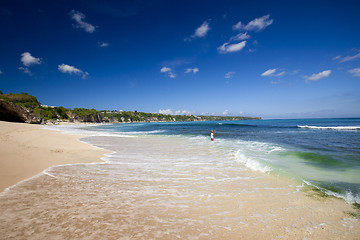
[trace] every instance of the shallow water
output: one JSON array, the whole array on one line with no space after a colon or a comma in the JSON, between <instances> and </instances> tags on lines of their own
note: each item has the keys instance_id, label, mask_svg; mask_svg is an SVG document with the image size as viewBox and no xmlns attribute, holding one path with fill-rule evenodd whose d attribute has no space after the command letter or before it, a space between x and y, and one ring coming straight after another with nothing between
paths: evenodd
<instances>
[{"instance_id":1,"label":"shallow water","mask_svg":"<svg viewBox=\"0 0 360 240\"><path fill-rule=\"evenodd\" d=\"M185 141L190 141L203 146L208 146L210 130L216 130L216 140L214 144L217 149L222 149L224 157L241 162L254 171L269 172L282 175L294 180L314 186L326 193L343 199L351 204L360 202L360 119L304 119L282 120L258 120L236 121L204 122L147 123L113 124L99 126L83 129L98 134L130 136L154 135L167 137L176 136Z\"/></svg>"}]
</instances>

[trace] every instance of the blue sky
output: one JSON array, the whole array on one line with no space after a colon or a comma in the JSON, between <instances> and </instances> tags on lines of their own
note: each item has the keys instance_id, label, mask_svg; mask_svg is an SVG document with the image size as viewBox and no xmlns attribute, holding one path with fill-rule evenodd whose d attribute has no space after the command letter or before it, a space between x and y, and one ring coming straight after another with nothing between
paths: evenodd
<instances>
[{"instance_id":1,"label":"blue sky","mask_svg":"<svg viewBox=\"0 0 360 240\"><path fill-rule=\"evenodd\" d=\"M72 108L79 107L115 110L192 114L233 115L259 116L265 118L359 117L360 116L360 1L204 1L163 1L159 0L111 1L90 0L66 1L33 1L1 0L0 5L0 90L5 93L26 92L36 96L42 104Z\"/></svg>"}]
</instances>

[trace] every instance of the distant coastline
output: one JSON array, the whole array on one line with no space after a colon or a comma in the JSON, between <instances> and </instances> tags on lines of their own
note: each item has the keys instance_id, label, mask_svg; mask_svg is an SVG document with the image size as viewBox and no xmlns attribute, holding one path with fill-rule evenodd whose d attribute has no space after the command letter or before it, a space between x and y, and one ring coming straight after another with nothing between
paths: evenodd
<instances>
[{"instance_id":1,"label":"distant coastline","mask_svg":"<svg viewBox=\"0 0 360 240\"><path fill-rule=\"evenodd\" d=\"M36 124L56 124L64 122L67 123L115 123L138 122L170 122L203 121L216 121L239 120L261 120L261 117L233 116L215 116L193 115L172 115L156 113L149 113L133 111L102 110L79 108L70 109L68 108L42 105L35 96L32 96L27 93L11 94L0 94L0 120L12 122L20 122Z\"/></svg>"}]
</instances>

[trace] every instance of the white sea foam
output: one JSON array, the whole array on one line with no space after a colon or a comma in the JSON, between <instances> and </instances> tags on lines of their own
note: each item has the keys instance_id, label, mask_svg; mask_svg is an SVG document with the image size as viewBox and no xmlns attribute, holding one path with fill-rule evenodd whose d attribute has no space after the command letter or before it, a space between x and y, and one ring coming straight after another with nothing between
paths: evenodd
<instances>
[{"instance_id":1,"label":"white sea foam","mask_svg":"<svg viewBox=\"0 0 360 240\"><path fill-rule=\"evenodd\" d=\"M348 203L351 204L357 203L360 204L360 196L359 194L355 194L350 191L347 191L343 194L337 193L326 189L315 185L308 181L304 180L303 181L304 183L308 185L316 188L320 190L326 194L332 196L343 199L344 200Z\"/></svg>"},{"instance_id":2,"label":"white sea foam","mask_svg":"<svg viewBox=\"0 0 360 240\"><path fill-rule=\"evenodd\" d=\"M125 132L121 132L122 134L129 135L145 135L150 134L163 133L166 131L164 130L153 130L151 131L139 131Z\"/></svg>"},{"instance_id":3,"label":"white sea foam","mask_svg":"<svg viewBox=\"0 0 360 240\"><path fill-rule=\"evenodd\" d=\"M299 128L313 129L326 130L360 130L360 126L317 126L301 125L296 126Z\"/></svg>"},{"instance_id":4,"label":"white sea foam","mask_svg":"<svg viewBox=\"0 0 360 240\"><path fill-rule=\"evenodd\" d=\"M71 134L85 136L103 136L124 137L134 137L134 136L123 133L114 132L106 131L94 131L90 129L95 126L99 126L101 124L97 124L95 125L54 125L44 126L45 129L60 131L65 134Z\"/></svg>"},{"instance_id":5,"label":"white sea foam","mask_svg":"<svg viewBox=\"0 0 360 240\"><path fill-rule=\"evenodd\" d=\"M240 162L244 164L249 168L255 171L259 171L264 173L268 173L272 171L272 169L268 166L264 165L257 161L247 157L245 155L241 150L237 150L235 154L235 159Z\"/></svg>"}]
</instances>

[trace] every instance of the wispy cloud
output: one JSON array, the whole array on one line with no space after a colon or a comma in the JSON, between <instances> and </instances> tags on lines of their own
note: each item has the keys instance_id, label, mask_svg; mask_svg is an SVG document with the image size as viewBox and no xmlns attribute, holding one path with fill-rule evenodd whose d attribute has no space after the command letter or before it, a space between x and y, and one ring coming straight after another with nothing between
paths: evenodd
<instances>
[{"instance_id":1,"label":"wispy cloud","mask_svg":"<svg viewBox=\"0 0 360 240\"><path fill-rule=\"evenodd\" d=\"M58 70L63 73L73 75L71 74L81 75L84 80L89 74L88 72L85 72L73 66L72 66L65 64L60 64L62 65L58 65Z\"/></svg>"},{"instance_id":2,"label":"wispy cloud","mask_svg":"<svg viewBox=\"0 0 360 240\"><path fill-rule=\"evenodd\" d=\"M25 52L21 54L21 62L22 62L24 66L29 67L33 65L36 65L41 64L41 60L40 58L36 58L32 56L29 52Z\"/></svg>"},{"instance_id":3,"label":"wispy cloud","mask_svg":"<svg viewBox=\"0 0 360 240\"><path fill-rule=\"evenodd\" d=\"M240 21L236 24L233 26L233 30L237 30L242 31L242 30L249 31L260 31L264 29L273 23L273 19L270 19L270 15L269 14L259 18L256 18L245 25Z\"/></svg>"},{"instance_id":4,"label":"wispy cloud","mask_svg":"<svg viewBox=\"0 0 360 240\"><path fill-rule=\"evenodd\" d=\"M191 73L195 74L200 71L199 70L196 66L195 68L190 68L186 69L185 73L184 71L185 74L189 73L193 72Z\"/></svg>"},{"instance_id":5,"label":"wispy cloud","mask_svg":"<svg viewBox=\"0 0 360 240\"><path fill-rule=\"evenodd\" d=\"M82 13L78 11L72 10L70 13L71 19L72 19L77 23L74 26L77 28L81 28L85 30L86 32L91 33L95 32L96 28L95 26L91 24L84 21L84 20L86 16Z\"/></svg>"},{"instance_id":6,"label":"wispy cloud","mask_svg":"<svg viewBox=\"0 0 360 240\"><path fill-rule=\"evenodd\" d=\"M247 41L242 41L250 38L250 35L247 34L247 32L243 33L240 33L236 35L231 37L228 42L225 43L219 47L217 49L219 53L224 54L228 53L233 52L241 51L246 45ZM236 43L233 42L238 42ZM239 42L240 41L242 42Z\"/></svg>"},{"instance_id":7,"label":"wispy cloud","mask_svg":"<svg viewBox=\"0 0 360 240\"><path fill-rule=\"evenodd\" d=\"M330 75L332 71L330 70L326 70L318 73L315 73L310 76L305 76L305 82L308 83L311 81L316 81L329 76Z\"/></svg>"},{"instance_id":8,"label":"wispy cloud","mask_svg":"<svg viewBox=\"0 0 360 240\"><path fill-rule=\"evenodd\" d=\"M101 42L97 43L99 44L99 46L103 48L104 47L108 47L109 45L109 43Z\"/></svg>"},{"instance_id":9,"label":"wispy cloud","mask_svg":"<svg viewBox=\"0 0 360 240\"><path fill-rule=\"evenodd\" d=\"M236 72L228 72L225 74L225 78L228 79L232 78L235 73Z\"/></svg>"},{"instance_id":10,"label":"wispy cloud","mask_svg":"<svg viewBox=\"0 0 360 240\"><path fill-rule=\"evenodd\" d=\"M353 56L347 56L341 59L340 62L345 62L354 60L360 58L360 51L359 53Z\"/></svg>"},{"instance_id":11,"label":"wispy cloud","mask_svg":"<svg viewBox=\"0 0 360 240\"><path fill-rule=\"evenodd\" d=\"M206 36L208 32L211 28L210 29L209 23L208 21L204 21L202 25L200 26L195 30L194 34L189 37L187 37L183 40L188 41L190 41L196 38L202 38L206 37Z\"/></svg>"},{"instance_id":12,"label":"wispy cloud","mask_svg":"<svg viewBox=\"0 0 360 240\"><path fill-rule=\"evenodd\" d=\"M274 72L275 74L276 69L270 69L261 74L261 76L269 76L273 74Z\"/></svg>"},{"instance_id":13,"label":"wispy cloud","mask_svg":"<svg viewBox=\"0 0 360 240\"><path fill-rule=\"evenodd\" d=\"M28 69L30 68L25 67L19 67L18 69L24 72L24 73L30 75L28 76L33 76L33 72L32 74L30 70Z\"/></svg>"},{"instance_id":14,"label":"wispy cloud","mask_svg":"<svg viewBox=\"0 0 360 240\"><path fill-rule=\"evenodd\" d=\"M360 77L360 68L355 68L348 71L348 72L354 76L356 77Z\"/></svg>"},{"instance_id":15,"label":"wispy cloud","mask_svg":"<svg viewBox=\"0 0 360 240\"><path fill-rule=\"evenodd\" d=\"M243 33L240 33L230 38L230 41L240 41L248 39L252 38L251 37L247 32Z\"/></svg>"},{"instance_id":16,"label":"wispy cloud","mask_svg":"<svg viewBox=\"0 0 360 240\"><path fill-rule=\"evenodd\" d=\"M225 43L221 46L217 48L218 52L222 54L230 53L240 51L246 46L246 42L248 41L241 41L243 42L232 44L228 43L230 42Z\"/></svg>"},{"instance_id":17,"label":"wispy cloud","mask_svg":"<svg viewBox=\"0 0 360 240\"><path fill-rule=\"evenodd\" d=\"M3 73L0 69L0 75L4 74Z\"/></svg>"},{"instance_id":18,"label":"wispy cloud","mask_svg":"<svg viewBox=\"0 0 360 240\"><path fill-rule=\"evenodd\" d=\"M162 73L167 73L170 78L175 78L176 76L172 71L172 69L168 67L165 66L161 68L160 71Z\"/></svg>"},{"instance_id":19,"label":"wispy cloud","mask_svg":"<svg viewBox=\"0 0 360 240\"><path fill-rule=\"evenodd\" d=\"M261 74L261 76L268 77L279 77L285 75L286 72L285 71L277 72L278 68L274 68L276 69L269 69Z\"/></svg>"}]
</instances>

